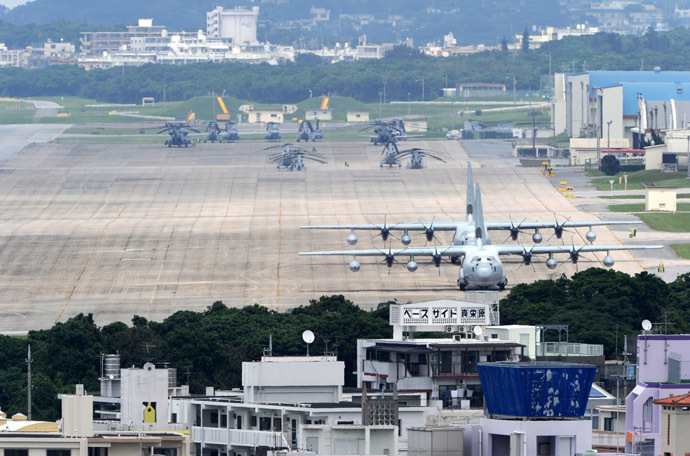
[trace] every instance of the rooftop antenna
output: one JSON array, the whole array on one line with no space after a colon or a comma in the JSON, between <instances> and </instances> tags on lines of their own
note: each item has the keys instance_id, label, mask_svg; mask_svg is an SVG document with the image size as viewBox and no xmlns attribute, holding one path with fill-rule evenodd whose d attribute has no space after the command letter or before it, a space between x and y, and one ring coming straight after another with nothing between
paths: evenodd
<instances>
[{"instance_id":1,"label":"rooftop antenna","mask_svg":"<svg viewBox=\"0 0 690 456\"><path fill-rule=\"evenodd\" d=\"M647 343L647 334L652 328L652 324L650 320L646 319L642 321L642 326L644 333L645 338L644 355L644 365L648 364L647 363L647 352L648 348Z\"/></svg>"},{"instance_id":2,"label":"rooftop antenna","mask_svg":"<svg viewBox=\"0 0 690 456\"><path fill-rule=\"evenodd\" d=\"M266 356L271 357L273 348L272 345L272 334L269 334L269 346L266 350L266 348L264 348L264 356Z\"/></svg>"},{"instance_id":3,"label":"rooftop antenna","mask_svg":"<svg viewBox=\"0 0 690 456\"><path fill-rule=\"evenodd\" d=\"M307 349L306 356L309 356L309 345L314 342L315 338L314 333L310 330L305 330L302 334L302 338L305 343L307 344Z\"/></svg>"},{"instance_id":4,"label":"rooftop antenna","mask_svg":"<svg viewBox=\"0 0 690 456\"><path fill-rule=\"evenodd\" d=\"M32 400L31 391L32 387L31 374L31 365L32 361L30 345L29 343L28 348L28 353L26 361L28 366L27 387L27 417L29 421L31 421L32 415L31 406Z\"/></svg>"}]
</instances>

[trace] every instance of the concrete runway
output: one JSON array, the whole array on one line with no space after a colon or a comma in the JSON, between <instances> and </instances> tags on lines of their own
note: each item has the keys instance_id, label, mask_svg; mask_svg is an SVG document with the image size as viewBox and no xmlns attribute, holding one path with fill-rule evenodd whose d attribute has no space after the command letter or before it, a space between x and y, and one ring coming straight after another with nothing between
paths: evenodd
<instances>
[{"instance_id":1,"label":"concrete runway","mask_svg":"<svg viewBox=\"0 0 690 456\"><path fill-rule=\"evenodd\" d=\"M114 321L129 322L134 313L158 321L181 309L201 311L218 299L231 307L257 303L282 311L323 295L341 294L366 309L393 298L401 302L464 298L455 284L458 268L448 263L438 268L423 266L413 274L404 269L405 257L390 270L373 259L362 259L362 271L351 274L347 257L298 257L298 251L345 249L347 232L300 230L302 224L383 222L385 215L389 224L403 221L456 220L464 217L467 154L458 141L408 142L402 148L415 146L438 151L449 163L428 162L427 170L379 169L380 149L362 142L312 143L330 161L325 165L309 162L307 172L287 172L266 161L266 143L200 144L193 148L166 148L161 145L119 146L114 145L32 144L8 158L0 168L0 273L0 332L45 328L81 312L93 313L99 326ZM482 161L471 157L477 182L481 183L486 220L545 220L592 220L557 192L537 170L481 165L501 162L485 158L495 146L476 143L470 148ZM520 266L519 258L506 259L509 284L574 273L564 254L556 271L547 270L541 257L532 266ZM626 252L613 253L617 269L631 273L658 265L658 252L637 253L637 260ZM597 229L597 244L619 244L617 237L627 242L628 227ZM357 248L384 248L383 242L362 231ZM583 245L586 229L564 235L565 244ZM587 255L577 267L597 265L603 254ZM507 235L492 231L493 243L502 243ZM423 235L413 235L412 245L424 245ZM442 232L439 237L447 245L451 234ZM649 243L644 232L633 242ZM520 237L525 244L531 243L527 234Z\"/></svg>"}]
</instances>

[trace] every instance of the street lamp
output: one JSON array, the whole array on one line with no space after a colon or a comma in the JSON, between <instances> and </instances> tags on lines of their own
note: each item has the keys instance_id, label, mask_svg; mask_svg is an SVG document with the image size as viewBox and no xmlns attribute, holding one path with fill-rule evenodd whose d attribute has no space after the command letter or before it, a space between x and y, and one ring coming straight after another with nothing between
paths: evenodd
<instances>
[{"instance_id":1,"label":"street lamp","mask_svg":"<svg viewBox=\"0 0 690 456\"><path fill-rule=\"evenodd\" d=\"M614 121L610 120L608 121L607 122L607 148L610 149L610 129L611 123Z\"/></svg>"},{"instance_id":2,"label":"street lamp","mask_svg":"<svg viewBox=\"0 0 690 456\"><path fill-rule=\"evenodd\" d=\"M610 186L610 196L613 196L613 186L614 180L612 179L609 180Z\"/></svg>"},{"instance_id":3,"label":"street lamp","mask_svg":"<svg viewBox=\"0 0 690 456\"><path fill-rule=\"evenodd\" d=\"M410 114L410 92L408 92L408 117ZM690 143L690 136L688 137L689 139L689 145Z\"/></svg>"},{"instance_id":4,"label":"street lamp","mask_svg":"<svg viewBox=\"0 0 690 456\"><path fill-rule=\"evenodd\" d=\"M624 190L627 191L627 185L628 175L626 174L623 175L624 179Z\"/></svg>"},{"instance_id":5,"label":"street lamp","mask_svg":"<svg viewBox=\"0 0 690 456\"><path fill-rule=\"evenodd\" d=\"M425 100L425 78L423 75L421 79L422 80L418 79L414 81L417 82L421 81L422 85L422 102L426 101Z\"/></svg>"},{"instance_id":6,"label":"street lamp","mask_svg":"<svg viewBox=\"0 0 690 456\"><path fill-rule=\"evenodd\" d=\"M385 105L386 101L386 90L387 80L384 79L383 82L384 89L383 94L383 102Z\"/></svg>"},{"instance_id":7,"label":"street lamp","mask_svg":"<svg viewBox=\"0 0 690 456\"><path fill-rule=\"evenodd\" d=\"M378 91L379 99L379 120L383 119L382 118L382 96L383 92L382 91Z\"/></svg>"},{"instance_id":8,"label":"street lamp","mask_svg":"<svg viewBox=\"0 0 690 456\"><path fill-rule=\"evenodd\" d=\"M688 141L688 156L687 173L687 178L690 178L690 135L687 137Z\"/></svg>"}]
</instances>

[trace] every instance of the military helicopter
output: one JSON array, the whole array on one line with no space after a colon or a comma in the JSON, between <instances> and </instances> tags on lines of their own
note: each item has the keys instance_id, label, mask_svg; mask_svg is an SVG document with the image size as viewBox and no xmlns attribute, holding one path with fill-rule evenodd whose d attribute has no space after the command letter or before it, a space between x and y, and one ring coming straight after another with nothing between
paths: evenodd
<instances>
[{"instance_id":1,"label":"military helicopter","mask_svg":"<svg viewBox=\"0 0 690 456\"><path fill-rule=\"evenodd\" d=\"M269 155L268 159L276 164L278 169L284 168L290 171L305 171L307 168L304 162L305 159L311 160L323 164L328 163L323 155L316 153L316 149L312 149L312 151L308 151L288 143L286 144L273 146L263 150L266 150L278 148L282 148L281 152Z\"/></svg>"},{"instance_id":2,"label":"military helicopter","mask_svg":"<svg viewBox=\"0 0 690 456\"><path fill-rule=\"evenodd\" d=\"M199 133L199 131L191 127L186 123L180 123L166 122L164 128L156 133L159 134L167 131L170 136L171 137L164 142L167 147L175 146L180 147L187 147L195 144L190 137L189 139L189 130Z\"/></svg>"},{"instance_id":3,"label":"military helicopter","mask_svg":"<svg viewBox=\"0 0 690 456\"><path fill-rule=\"evenodd\" d=\"M407 136L405 130L403 119L394 119L389 121L383 121L377 120L374 124L369 126L364 129L365 130L374 127L373 133L377 136L370 137L370 141L373 145L384 144L384 145L390 142L394 142L407 140Z\"/></svg>"},{"instance_id":4,"label":"military helicopter","mask_svg":"<svg viewBox=\"0 0 690 456\"><path fill-rule=\"evenodd\" d=\"M323 135L321 130L319 127L319 120L316 121L316 126L312 125L312 124L309 120L305 120L300 123L297 135L296 141L299 142L302 140L308 141L310 140L314 142L318 139L323 139Z\"/></svg>"},{"instance_id":5,"label":"military helicopter","mask_svg":"<svg viewBox=\"0 0 690 456\"><path fill-rule=\"evenodd\" d=\"M446 164L446 161L441 158L422 149L418 148L407 149L409 150L400 151L397 158L401 159L408 156L407 169L426 169L426 164L423 159L426 157L432 158Z\"/></svg>"},{"instance_id":6,"label":"military helicopter","mask_svg":"<svg viewBox=\"0 0 690 456\"><path fill-rule=\"evenodd\" d=\"M274 122L268 122L266 125L266 129L267 133L264 138L266 140L274 141L278 141L282 138L281 137L279 129L278 124Z\"/></svg>"},{"instance_id":7,"label":"military helicopter","mask_svg":"<svg viewBox=\"0 0 690 456\"><path fill-rule=\"evenodd\" d=\"M221 136L221 141L226 141L230 142L237 141L240 139L238 130L236 125L234 122L226 121L225 132Z\"/></svg>"},{"instance_id":8,"label":"military helicopter","mask_svg":"<svg viewBox=\"0 0 690 456\"><path fill-rule=\"evenodd\" d=\"M204 139L204 144L208 141L214 143L217 141L222 143L221 130L219 126L218 126L217 122L213 121L208 123L206 130L206 136Z\"/></svg>"},{"instance_id":9,"label":"military helicopter","mask_svg":"<svg viewBox=\"0 0 690 456\"><path fill-rule=\"evenodd\" d=\"M380 162L380 167L383 167L385 165L389 165L391 168L394 164L401 168L401 164L399 156L400 152L394 140L391 140L385 144L381 154L385 156Z\"/></svg>"},{"instance_id":10,"label":"military helicopter","mask_svg":"<svg viewBox=\"0 0 690 456\"><path fill-rule=\"evenodd\" d=\"M426 169L426 164L423 158L429 157L437 160L446 163L443 159L423 149L415 148L399 151L397 144L392 141L385 145L382 151L382 155L385 154L384 158L380 162L380 168L387 164L390 167L397 165L401 168L401 160L408 157L407 169Z\"/></svg>"}]
</instances>

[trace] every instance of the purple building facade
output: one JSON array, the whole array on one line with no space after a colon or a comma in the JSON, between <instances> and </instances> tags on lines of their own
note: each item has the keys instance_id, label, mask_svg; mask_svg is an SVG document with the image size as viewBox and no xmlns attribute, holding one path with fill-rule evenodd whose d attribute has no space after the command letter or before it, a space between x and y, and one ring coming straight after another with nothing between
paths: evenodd
<instances>
[{"instance_id":1,"label":"purple building facade","mask_svg":"<svg viewBox=\"0 0 690 456\"><path fill-rule=\"evenodd\" d=\"M637 341L636 386L626 399L626 453L634 453L642 455L654 455L661 453L661 406L653 403L656 400L687 393L690 389L690 335L639 335Z\"/></svg>"}]
</instances>

